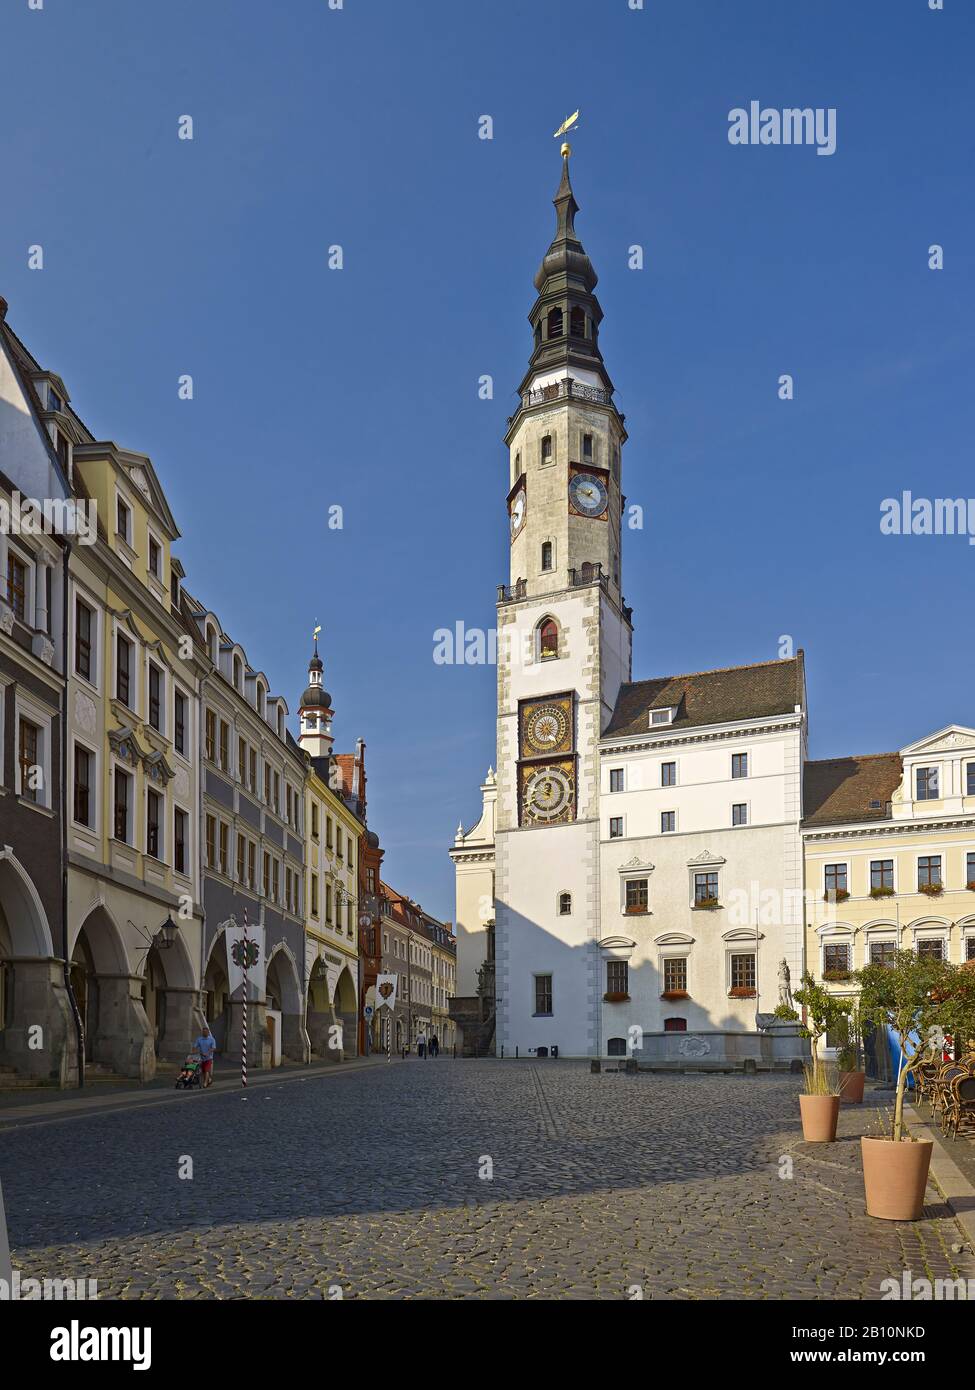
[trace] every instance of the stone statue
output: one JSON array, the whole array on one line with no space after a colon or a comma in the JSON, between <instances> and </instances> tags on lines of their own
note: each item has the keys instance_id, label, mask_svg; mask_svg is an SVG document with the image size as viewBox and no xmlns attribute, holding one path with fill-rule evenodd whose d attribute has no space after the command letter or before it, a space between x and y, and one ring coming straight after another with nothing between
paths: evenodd
<instances>
[{"instance_id":1,"label":"stone statue","mask_svg":"<svg viewBox=\"0 0 975 1390\"><path fill-rule=\"evenodd\" d=\"M784 957L780 962L778 974L778 981L779 1003L791 1009L795 1008L791 992L791 976L787 961Z\"/></svg>"}]
</instances>

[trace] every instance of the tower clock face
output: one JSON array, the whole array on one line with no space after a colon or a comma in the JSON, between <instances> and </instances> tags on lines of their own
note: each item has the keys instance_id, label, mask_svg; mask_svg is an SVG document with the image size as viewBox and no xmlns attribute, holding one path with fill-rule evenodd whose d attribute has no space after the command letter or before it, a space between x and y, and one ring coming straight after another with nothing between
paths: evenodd
<instances>
[{"instance_id":1,"label":"tower clock face","mask_svg":"<svg viewBox=\"0 0 975 1390\"><path fill-rule=\"evenodd\" d=\"M512 540L518 534L525 520L526 508L526 494L520 490L512 501L510 508L510 524Z\"/></svg>"},{"instance_id":2,"label":"tower clock face","mask_svg":"<svg viewBox=\"0 0 975 1390\"><path fill-rule=\"evenodd\" d=\"M524 798L525 811L531 820L550 821L561 815L571 804L573 789L572 778L559 768L542 768L530 775L525 785Z\"/></svg>"},{"instance_id":3,"label":"tower clock face","mask_svg":"<svg viewBox=\"0 0 975 1390\"><path fill-rule=\"evenodd\" d=\"M526 744L532 753L549 753L562 747L567 732L568 722L565 710L554 704L546 704L532 710L526 720L525 731Z\"/></svg>"},{"instance_id":4,"label":"tower clock face","mask_svg":"<svg viewBox=\"0 0 975 1390\"><path fill-rule=\"evenodd\" d=\"M595 475L586 473L575 473L569 482L569 494L572 504L578 512L586 516L597 517L605 513L608 502L608 493L605 485L600 478Z\"/></svg>"}]
</instances>

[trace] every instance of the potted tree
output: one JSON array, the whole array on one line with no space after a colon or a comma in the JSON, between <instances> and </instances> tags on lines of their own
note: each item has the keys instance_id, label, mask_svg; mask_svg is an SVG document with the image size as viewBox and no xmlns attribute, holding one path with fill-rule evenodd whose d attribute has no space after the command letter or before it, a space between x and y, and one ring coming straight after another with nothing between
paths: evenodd
<instances>
[{"instance_id":1,"label":"potted tree","mask_svg":"<svg viewBox=\"0 0 975 1390\"><path fill-rule=\"evenodd\" d=\"M847 1040L839 1050L838 1059L840 1078L840 1088L839 1093L841 1103L862 1103L865 1083L865 1071L862 1067L861 1032L858 1004L854 1003L848 1018L848 1033Z\"/></svg>"},{"instance_id":2,"label":"potted tree","mask_svg":"<svg viewBox=\"0 0 975 1390\"><path fill-rule=\"evenodd\" d=\"M890 965L870 964L856 974L861 987L859 1006L861 1020L871 1022L884 1033L892 1031L900 1047L891 1135L861 1138L867 1214L883 1220L918 1220L921 1214L933 1146L933 1140L918 1140L905 1133L904 1106L908 1072L924 1051L925 1041L933 1030L955 1033L971 1019L975 975L939 959L900 949Z\"/></svg>"},{"instance_id":3,"label":"potted tree","mask_svg":"<svg viewBox=\"0 0 975 1390\"><path fill-rule=\"evenodd\" d=\"M820 1040L827 1032L840 1029L852 1010L852 1001L830 994L823 986L816 984L809 972L802 975L801 988L795 992L794 998L806 1011L805 1028L811 1042L811 1062L804 1068L805 1089L799 1098L804 1140L808 1142L831 1142L835 1139L839 1108L839 1085L834 1069L828 1066L820 1054Z\"/></svg>"}]
</instances>

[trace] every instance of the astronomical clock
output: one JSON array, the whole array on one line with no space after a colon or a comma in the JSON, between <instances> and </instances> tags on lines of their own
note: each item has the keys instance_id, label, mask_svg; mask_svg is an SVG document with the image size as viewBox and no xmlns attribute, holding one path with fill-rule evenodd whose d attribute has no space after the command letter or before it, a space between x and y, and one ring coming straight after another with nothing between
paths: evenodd
<instances>
[{"instance_id":1,"label":"astronomical clock","mask_svg":"<svg viewBox=\"0 0 975 1390\"><path fill-rule=\"evenodd\" d=\"M568 490L569 506L569 514L592 518L606 519L608 514L608 473L600 469L576 467L571 473Z\"/></svg>"},{"instance_id":2,"label":"astronomical clock","mask_svg":"<svg viewBox=\"0 0 975 1390\"><path fill-rule=\"evenodd\" d=\"M567 693L522 702L519 711L519 732L520 754L518 777L520 824L525 825L552 825L574 820L576 803L576 759L574 755L574 710L572 693Z\"/></svg>"}]
</instances>

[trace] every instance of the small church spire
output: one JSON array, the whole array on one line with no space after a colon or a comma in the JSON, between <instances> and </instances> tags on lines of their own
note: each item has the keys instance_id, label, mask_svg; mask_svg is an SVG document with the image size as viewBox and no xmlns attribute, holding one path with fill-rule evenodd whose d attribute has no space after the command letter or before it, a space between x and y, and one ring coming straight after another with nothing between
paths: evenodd
<instances>
[{"instance_id":1,"label":"small church spire","mask_svg":"<svg viewBox=\"0 0 975 1390\"><path fill-rule=\"evenodd\" d=\"M312 757L326 757L330 755L333 743L332 728L333 709L331 695L323 688L323 664L318 651L318 638L321 628L320 624L315 627L313 634L313 653L308 665L308 685L301 698L299 709L300 730L299 743Z\"/></svg>"}]
</instances>

